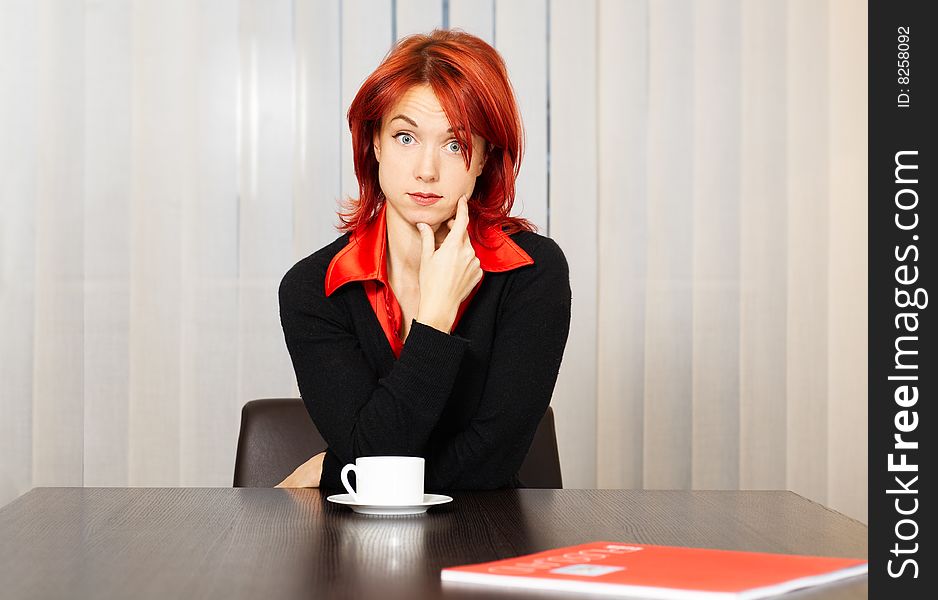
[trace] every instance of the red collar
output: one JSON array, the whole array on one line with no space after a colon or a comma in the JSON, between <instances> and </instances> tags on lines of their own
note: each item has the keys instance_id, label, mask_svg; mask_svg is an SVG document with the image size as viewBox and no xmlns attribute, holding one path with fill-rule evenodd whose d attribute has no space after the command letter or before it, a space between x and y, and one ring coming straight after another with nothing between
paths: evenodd
<instances>
[{"instance_id":1,"label":"red collar","mask_svg":"<svg viewBox=\"0 0 938 600\"><path fill-rule=\"evenodd\" d=\"M374 220L369 224L353 232L348 243L332 260L327 270L325 281L325 292L327 296L346 283L353 281L378 280L387 286L388 282L386 257L387 241L385 212L386 204L383 204ZM470 242L479 260L482 270L488 272L503 272L535 263L507 234L494 227L488 232L490 237L496 240L493 248L488 248L478 243L470 233Z\"/></svg>"}]
</instances>

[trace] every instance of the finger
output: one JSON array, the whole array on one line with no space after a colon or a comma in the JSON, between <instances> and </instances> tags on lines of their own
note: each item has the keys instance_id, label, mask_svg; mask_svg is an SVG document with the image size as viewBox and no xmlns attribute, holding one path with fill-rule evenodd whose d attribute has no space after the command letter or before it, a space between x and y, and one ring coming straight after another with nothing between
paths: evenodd
<instances>
[{"instance_id":1,"label":"finger","mask_svg":"<svg viewBox=\"0 0 938 600\"><path fill-rule=\"evenodd\" d=\"M425 223L418 223L417 227L420 233L422 246L421 251L421 258L422 262L429 260L435 249L435 242L433 233L431 227Z\"/></svg>"},{"instance_id":2,"label":"finger","mask_svg":"<svg viewBox=\"0 0 938 600\"><path fill-rule=\"evenodd\" d=\"M455 220L460 226L463 231L465 231L469 223L468 204L468 199L464 194L459 200L457 204L457 212Z\"/></svg>"},{"instance_id":3,"label":"finger","mask_svg":"<svg viewBox=\"0 0 938 600\"><path fill-rule=\"evenodd\" d=\"M448 229L452 230L452 227L453 229L455 223L455 219L451 219L446 223L448 228Z\"/></svg>"},{"instance_id":4,"label":"finger","mask_svg":"<svg viewBox=\"0 0 938 600\"><path fill-rule=\"evenodd\" d=\"M461 242L465 241L469 219L468 216L468 204L466 196L462 195L457 202L456 215L454 219L454 224L447 239L451 237L456 238L456 241Z\"/></svg>"}]
</instances>

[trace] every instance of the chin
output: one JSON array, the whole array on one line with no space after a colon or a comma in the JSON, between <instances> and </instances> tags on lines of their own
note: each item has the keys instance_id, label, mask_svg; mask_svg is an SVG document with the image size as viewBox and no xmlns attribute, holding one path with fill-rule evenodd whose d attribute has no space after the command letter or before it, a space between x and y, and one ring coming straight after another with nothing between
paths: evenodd
<instances>
[{"instance_id":1,"label":"chin","mask_svg":"<svg viewBox=\"0 0 938 600\"><path fill-rule=\"evenodd\" d=\"M416 224L422 222L428 224L431 228L432 231L436 232L444 223L443 221L436 219L418 219L411 221L411 223L416 229Z\"/></svg>"},{"instance_id":2,"label":"chin","mask_svg":"<svg viewBox=\"0 0 938 600\"><path fill-rule=\"evenodd\" d=\"M435 205L428 207L413 206L408 209L405 217L414 227L418 222L423 222L431 225L434 229L443 223L446 219L445 215L447 214L444 208Z\"/></svg>"}]
</instances>

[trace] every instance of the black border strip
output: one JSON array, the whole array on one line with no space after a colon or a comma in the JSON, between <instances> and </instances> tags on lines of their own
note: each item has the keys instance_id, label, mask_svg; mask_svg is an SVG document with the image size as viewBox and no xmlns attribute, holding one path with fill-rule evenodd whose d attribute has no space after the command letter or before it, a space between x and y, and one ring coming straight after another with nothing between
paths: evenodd
<instances>
[{"instance_id":1,"label":"black border strip","mask_svg":"<svg viewBox=\"0 0 938 600\"><path fill-rule=\"evenodd\" d=\"M933 453L936 389L938 360L930 349L936 342L934 309L930 305L929 292L935 292L935 209L935 192L934 111L938 109L931 81L936 69L935 37L938 24L925 17L926 2L872 0L868 3L869 97L868 211L869 223L869 370L869 549L871 598L925 598L936 592L936 565L932 562L934 534L926 516L935 512L934 499L922 489L934 485L923 455Z\"/></svg>"}]
</instances>

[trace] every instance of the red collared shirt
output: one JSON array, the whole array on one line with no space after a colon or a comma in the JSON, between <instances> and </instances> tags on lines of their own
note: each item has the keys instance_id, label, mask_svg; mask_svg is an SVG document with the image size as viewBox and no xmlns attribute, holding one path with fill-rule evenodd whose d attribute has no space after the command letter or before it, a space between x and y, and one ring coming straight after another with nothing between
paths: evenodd
<instances>
[{"instance_id":1,"label":"red collared shirt","mask_svg":"<svg viewBox=\"0 0 938 600\"><path fill-rule=\"evenodd\" d=\"M384 203L375 219L369 224L353 232L347 245L339 251L328 266L325 279L325 295L329 296L342 285L354 281L361 281L371 305L396 357L400 356L404 341L401 337L403 316L401 308L389 284L387 268L387 229ZM484 272L504 272L535 263L533 259L512 240L507 234L496 228L492 228L486 237L497 240L493 249L479 244L470 233L470 242L480 262L484 280ZM482 283L482 279L459 307L452 329L454 329Z\"/></svg>"}]
</instances>

